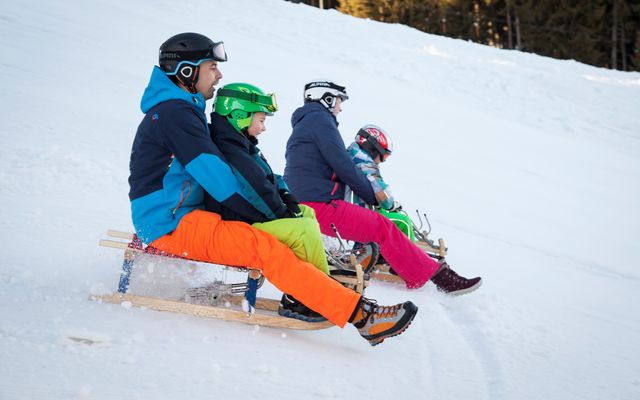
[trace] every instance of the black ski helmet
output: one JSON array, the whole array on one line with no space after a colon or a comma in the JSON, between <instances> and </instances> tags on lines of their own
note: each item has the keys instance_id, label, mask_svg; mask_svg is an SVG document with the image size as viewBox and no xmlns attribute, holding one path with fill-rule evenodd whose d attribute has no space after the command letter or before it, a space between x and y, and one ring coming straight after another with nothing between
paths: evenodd
<instances>
[{"instance_id":1,"label":"black ski helmet","mask_svg":"<svg viewBox=\"0 0 640 400\"><path fill-rule=\"evenodd\" d=\"M214 42L206 36L196 33L188 32L175 35L167 40L160 46L159 53L159 66L174 82L183 84L192 93L196 92L195 85L198 79L199 70L199 66L202 62L210 60L221 62L227 61L227 56L225 51L223 42Z\"/></svg>"}]
</instances>

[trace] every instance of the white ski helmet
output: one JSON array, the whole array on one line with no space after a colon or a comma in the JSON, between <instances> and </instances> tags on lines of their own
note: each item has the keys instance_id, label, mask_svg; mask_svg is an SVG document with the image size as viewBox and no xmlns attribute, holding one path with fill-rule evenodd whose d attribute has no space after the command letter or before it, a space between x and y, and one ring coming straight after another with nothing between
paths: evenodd
<instances>
[{"instance_id":1,"label":"white ski helmet","mask_svg":"<svg viewBox=\"0 0 640 400\"><path fill-rule=\"evenodd\" d=\"M369 123L361 128L356 135L355 140L357 142L361 149L368 153L374 159L378 154L382 159L385 154L391 155L393 151L393 143L388 133L380 127Z\"/></svg>"},{"instance_id":2,"label":"white ski helmet","mask_svg":"<svg viewBox=\"0 0 640 400\"><path fill-rule=\"evenodd\" d=\"M304 102L318 102L321 104L332 113L336 104L336 99L339 98L344 102L349 98L346 92L346 88L327 80L317 80L307 83L304 87Z\"/></svg>"}]
</instances>

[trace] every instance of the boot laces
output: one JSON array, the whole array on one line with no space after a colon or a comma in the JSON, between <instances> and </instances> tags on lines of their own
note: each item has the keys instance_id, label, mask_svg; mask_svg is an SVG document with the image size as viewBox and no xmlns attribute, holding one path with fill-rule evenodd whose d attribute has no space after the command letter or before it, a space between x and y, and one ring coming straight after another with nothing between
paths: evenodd
<instances>
[{"instance_id":1,"label":"boot laces","mask_svg":"<svg viewBox=\"0 0 640 400\"><path fill-rule=\"evenodd\" d=\"M377 306L375 310L374 315L377 319L384 318L395 317L402 306L402 304L396 304L398 305L390 306Z\"/></svg>"},{"instance_id":2,"label":"boot laces","mask_svg":"<svg viewBox=\"0 0 640 400\"><path fill-rule=\"evenodd\" d=\"M459 275L453 270L450 267L446 261L442 260L440 263L442 269L443 277L446 276L453 282L458 283L463 283L467 281L467 279L462 277Z\"/></svg>"},{"instance_id":3,"label":"boot laces","mask_svg":"<svg viewBox=\"0 0 640 400\"><path fill-rule=\"evenodd\" d=\"M392 306L382 306L378 305L376 301L368 299L364 299L362 309L364 316L363 320L368 321L371 317L373 323L374 319L382 319L391 317L395 317L401 308L403 304L399 304Z\"/></svg>"}]
</instances>

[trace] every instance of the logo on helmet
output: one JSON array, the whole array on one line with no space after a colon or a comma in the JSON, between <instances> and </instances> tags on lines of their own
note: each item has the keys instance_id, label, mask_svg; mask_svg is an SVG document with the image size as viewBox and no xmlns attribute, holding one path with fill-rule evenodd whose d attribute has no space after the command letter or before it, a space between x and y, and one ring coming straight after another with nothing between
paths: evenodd
<instances>
[{"instance_id":1,"label":"logo on helmet","mask_svg":"<svg viewBox=\"0 0 640 400\"><path fill-rule=\"evenodd\" d=\"M308 88L321 87L331 87L330 83L328 82L312 82L307 85L306 85L308 90Z\"/></svg>"},{"instance_id":2,"label":"logo on helmet","mask_svg":"<svg viewBox=\"0 0 640 400\"><path fill-rule=\"evenodd\" d=\"M369 133L369 134L379 142L382 147L386 149L388 148L388 144L386 136L377 129L372 127L370 127L365 130Z\"/></svg>"},{"instance_id":3,"label":"logo on helmet","mask_svg":"<svg viewBox=\"0 0 640 400\"><path fill-rule=\"evenodd\" d=\"M355 139L360 148L374 158L377 156L383 157L386 155L390 155L393 151L393 143L387 132L386 132L381 128L375 125L364 125L358 132Z\"/></svg>"}]
</instances>

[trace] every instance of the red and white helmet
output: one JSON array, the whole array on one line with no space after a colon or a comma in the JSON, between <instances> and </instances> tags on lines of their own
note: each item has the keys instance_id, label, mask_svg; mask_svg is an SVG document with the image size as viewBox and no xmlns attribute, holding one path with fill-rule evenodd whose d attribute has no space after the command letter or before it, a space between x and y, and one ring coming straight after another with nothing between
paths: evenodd
<instances>
[{"instance_id":1,"label":"red and white helmet","mask_svg":"<svg viewBox=\"0 0 640 400\"><path fill-rule=\"evenodd\" d=\"M378 155L382 158L386 155L390 155L393 150L393 143L388 133L378 126L370 124L361 127L355 138L355 140L363 151L367 152L373 159Z\"/></svg>"}]
</instances>

